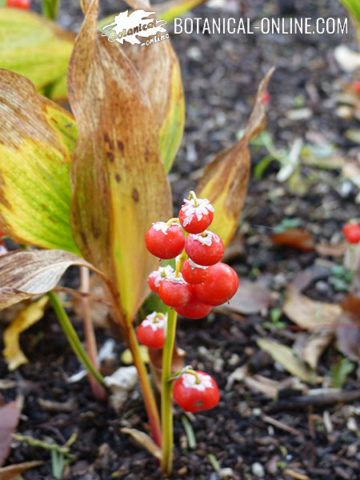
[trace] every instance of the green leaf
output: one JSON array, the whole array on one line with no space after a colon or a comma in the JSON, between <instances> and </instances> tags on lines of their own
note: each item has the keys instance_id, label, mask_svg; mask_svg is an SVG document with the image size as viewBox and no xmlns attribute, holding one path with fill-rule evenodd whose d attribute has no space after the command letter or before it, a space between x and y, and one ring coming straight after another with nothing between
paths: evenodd
<instances>
[{"instance_id":1,"label":"green leaf","mask_svg":"<svg viewBox=\"0 0 360 480\"><path fill-rule=\"evenodd\" d=\"M54 23L35 13L11 8L0 8L0 68L11 70L25 76L33 82L38 92L42 91L46 86L56 81L65 74L73 46L74 34L62 30Z\"/></svg>"},{"instance_id":2,"label":"green leaf","mask_svg":"<svg viewBox=\"0 0 360 480\"><path fill-rule=\"evenodd\" d=\"M146 251L144 239L147 230L153 221L168 219L171 215L171 196L165 170L160 157L158 132L154 115L135 69L123 51L96 32L98 3L94 0L88 8L85 20L75 44L68 75L69 100L77 122L79 133L73 157L72 174L74 189L74 200L72 206L72 224L75 237L83 256L105 273L110 280L118 295L123 316L129 323L146 296L147 290L146 276L155 268L157 260Z\"/></svg>"},{"instance_id":3,"label":"green leaf","mask_svg":"<svg viewBox=\"0 0 360 480\"><path fill-rule=\"evenodd\" d=\"M331 367L331 382L333 387L341 389L344 385L349 375L354 369L354 364L344 357L339 357L335 365Z\"/></svg>"},{"instance_id":4,"label":"green leaf","mask_svg":"<svg viewBox=\"0 0 360 480\"><path fill-rule=\"evenodd\" d=\"M0 114L2 121L0 125L0 230L20 243L30 244L45 248L57 248L77 253L78 249L74 242L71 231L69 214L72 195L69 173L72 150L76 139L76 126L72 115L51 101L37 94L33 85L25 78L13 72L0 69Z\"/></svg>"}]
</instances>

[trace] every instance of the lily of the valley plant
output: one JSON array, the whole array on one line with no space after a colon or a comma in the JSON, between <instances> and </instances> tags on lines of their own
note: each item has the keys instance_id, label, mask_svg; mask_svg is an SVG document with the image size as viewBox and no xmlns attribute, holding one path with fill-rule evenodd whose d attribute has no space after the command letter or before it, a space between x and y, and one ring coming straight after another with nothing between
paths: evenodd
<instances>
[{"instance_id":1,"label":"lily of the valley plant","mask_svg":"<svg viewBox=\"0 0 360 480\"><path fill-rule=\"evenodd\" d=\"M98 0L82 2L85 17L81 30L75 41L67 76L69 98L72 114L37 93L30 81L18 74L4 69L0 70L0 230L20 244L39 247L19 250L0 257L0 309L4 309L20 301L52 292L67 267L77 265L90 269L101 277L113 319L121 326L124 338L131 350L141 385L153 440L160 447L162 440L161 421L168 424L163 447L163 469L169 472L171 468L172 435L169 425L170 401L167 395L161 419L146 369L140 354L138 341L133 324L137 312L149 293L147 278L158 267L158 259L146 250L145 234L154 222L167 222L172 216L172 201L167 175L177 152L182 135L184 120L184 99L178 61L169 41L163 41L149 47L119 47L97 32ZM236 231L245 196L250 168L248 142L265 127L265 114L262 98L271 75L270 71L259 87L253 112L241 141L218 155L205 170L196 192L200 199L208 199L215 210L210 230L218 235L226 247ZM166 375L162 385L180 381L186 373L191 376L190 382L202 380L197 372L171 372L171 349L166 349ZM203 261L196 255L190 234L185 243L185 253L199 264ZM55 296L51 294L54 306L63 325L66 320L64 311ZM180 399L183 386L181 381L174 391L175 398ZM177 268L185 269L185 254ZM185 303L177 309L182 314L185 307ZM86 354L79 357L87 364Z\"/></svg>"}]
</instances>

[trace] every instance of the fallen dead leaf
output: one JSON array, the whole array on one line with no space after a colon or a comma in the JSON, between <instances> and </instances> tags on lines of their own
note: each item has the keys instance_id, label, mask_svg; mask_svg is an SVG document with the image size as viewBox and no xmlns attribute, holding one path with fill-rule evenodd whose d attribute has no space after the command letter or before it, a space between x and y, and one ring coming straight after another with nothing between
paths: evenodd
<instances>
[{"instance_id":1,"label":"fallen dead leaf","mask_svg":"<svg viewBox=\"0 0 360 480\"><path fill-rule=\"evenodd\" d=\"M319 360L321 356L325 350L327 348L334 338L334 330L329 328L320 328L313 332L308 338L305 343L302 354L302 358L308 365L314 369L317 367Z\"/></svg>"},{"instance_id":2,"label":"fallen dead leaf","mask_svg":"<svg viewBox=\"0 0 360 480\"><path fill-rule=\"evenodd\" d=\"M150 453L160 461L162 457L162 452L160 448L153 441L150 436L143 432L136 429L130 428L122 428L120 431L123 433L129 434L134 439Z\"/></svg>"},{"instance_id":3,"label":"fallen dead leaf","mask_svg":"<svg viewBox=\"0 0 360 480\"><path fill-rule=\"evenodd\" d=\"M3 351L3 354L8 363L8 367L10 371L14 370L23 364L29 362L21 349L19 339L21 333L29 328L41 319L43 318L47 303L48 303L48 297L44 296L37 301L29 305L22 310L11 324L4 332L3 338L5 347Z\"/></svg>"},{"instance_id":4,"label":"fallen dead leaf","mask_svg":"<svg viewBox=\"0 0 360 480\"><path fill-rule=\"evenodd\" d=\"M335 244L333 244L321 243L316 245L316 250L319 255L324 256L337 257L341 257L345 254L346 248L346 241Z\"/></svg>"},{"instance_id":5,"label":"fallen dead leaf","mask_svg":"<svg viewBox=\"0 0 360 480\"><path fill-rule=\"evenodd\" d=\"M297 287L293 284L288 287L285 303L284 302L283 311L291 321L304 328L309 329L317 328L326 326L327 327L334 326L337 319L341 312L341 308L339 305L314 301L299 292Z\"/></svg>"},{"instance_id":6,"label":"fallen dead leaf","mask_svg":"<svg viewBox=\"0 0 360 480\"><path fill-rule=\"evenodd\" d=\"M281 364L288 372L307 383L313 384L317 383L318 379L316 373L305 364L302 360L297 357L291 348L269 339L262 338L257 340L257 343L260 348L270 354L274 360Z\"/></svg>"},{"instance_id":7,"label":"fallen dead leaf","mask_svg":"<svg viewBox=\"0 0 360 480\"><path fill-rule=\"evenodd\" d=\"M227 303L222 306L223 307L234 312L248 315L266 311L272 302L272 295L270 290L258 283L254 283L244 279L240 279L239 287L233 298Z\"/></svg>"},{"instance_id":8,"label":"fallen dead leaf","mask_svg":"<svg viewBox=\"0 0 360 480\"><path fill-rule=\"evenodd\" d=\"M7 457L10 451L12 439L12 436L16 429L20 416L21 410L17 402L14 401L0 407L0 467L4 464ZM3 480L3 478L0 473L0 479ZM0 471L1 474L1 468Z\"/></svg>"},{"instance_id":9,"label":"fallen dead leaf","mask_svg":"<svg viewBox=\"0 0 360 480\"><path fill-rule=\"evenodd\" d=\"M299 250L306 251L313 251L315 248L315 243L312 235L308 232L299 228L293 228L285 231L272 236L271 238L272 242L276 245L286 246L294 248Z\"/></svg>"},{"instance_id":10,"label":"fallen dead leaf","mask_svg":"<svg viewBox=\"0 0 360 480\"><path fill-rule=\"evenodd\" d=\"M26 462L1 468L0 469L0 479L3 480L15 480L24 472L30 469L34 468L38 466L43 465L44 462L40 461L29 461L31 462Z\"/></svg>"},{"instance_id":11,"label":"fallen dead leaf","mask_svg":"<svg viewBox=\"0 0 360 480\"><path fill-rule=\"evenodd\" d=\"M336 331L337 345L340 351L349 358L358 362L360 362L360 298L350 293L341 303L342 311L338 318Z\"/></svg>"}]
</instances>

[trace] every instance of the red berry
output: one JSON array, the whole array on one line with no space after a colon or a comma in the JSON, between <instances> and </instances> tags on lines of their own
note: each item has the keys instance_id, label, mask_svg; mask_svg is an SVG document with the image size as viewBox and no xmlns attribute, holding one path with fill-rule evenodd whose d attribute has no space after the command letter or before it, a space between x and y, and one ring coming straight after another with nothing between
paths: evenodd
<instances>
[{"instance_id":1,"label":"red berry","mask_svg":"<svg viewBox=\"0 0 360 480\"><path fill-rule=\"evenodd\" d=\"M30 0L7 0L6 2L6 6L20 9L29 10L31 5Z\"/></svg>"},{"instance_id":2,"label":"red berry","mask_svg":"<svg viewBox=\"0 0 360 480\"><path fill-rule=\"evenodd\" d=\"M180 223L185 230L189 233L195 234L203 232L211 223L213 219L214 213L214 209L210 203L208 199L195 199L193 198L189 200L185 198L185 202L181 209L179 213L179 219Z\"/></svg>"},{"instance_id":3,"label":"red berry","mask_svg":"<svg viewBox=\"0 0 360 480\"><path fill-rule=\"evenodd\" d=\"M204 317L208 315L212 308L210 305L206 305L194 296L193 295L186 305L175 308L176 312L180 315L186 318L195 319L199 319Z\"/></svg>"},{"instance_id":4,"label":"red berry","mask_svg":"<svg viewBox=\"0 0 360 480\"><path fill-rule=\"evenodd\" d=\"M263 95L262 98L262 103L265 104L269 103L271 99L270 93L266 90Z\"/></svg>"},{"instance_id":5,"label":"red berry","mask_svg":"<svg viewBox=\"0 0 360 480\"><path fill-rule=\"evenodd\" d=\"M208 267L201 266L196 264L190 259L189 259L184 262L181 272L183 277L186 281L191 284L198 284L203 282L206 280L208 273Z\"/></svg>"},{"instance_id":6,"label":"red berry","mask_svg":"<svg viewBox=\"0 0 360 480\"><path fill-rule=\"evenodd\" d=\"M150 348L158 349L163 348L165 339L165 327L166 317L162 314L155 312L151 313L153 314L148 315L145 319L139 326L137 330L137 336L138 340L141 344L145 345Z\"/></svg>"},{"instance_id":7,"label":"red berry","mask_svg":"<svg viewBox=\"0 0 360 480\"><path fill-rule=\"evenodd\" d=\"M194 293L198 299L207 304L214 306L223 304L234 296L239 286L239 279L235 271L229 266L223 263L219 263L210 267L207 279L201 285L197 285Z\"/></svg>"},{"instance_id":8,"label":"red berry","mask_svg":"<svg viewBox=\"0 0 360 480\"><path fill-rule=\"evenodd\" d=\"M145 240L147 248L153 255L162 259L167 259L174 258L182 252L185 242L185 236L182 230L179 226L174 224L168 225L163 222L155 222L148 230L145 237Z\"/></svg>"},{"instance_id":9,"label":"red berry","mask_svg":"<svg viewBox=\"0 0 360 480\"><path fill-rule=\"evenodd\" d=\"M159 294L162 300L166 305L175 307L179 307L185 305L189 301L191 296L191 292L188 284L184 280L181 275L180 277L165 278L160 284L159 290Z\"/></svg>"},{"instance_id":10,"label":"red berry","mask_svg":"<svg viewBox=\"0 0 360 480\"><path fill-rule=\"evenodd\" d=\"M360 94L360 81L356 81L358 82L353 82L352 86L353 88L356 92L356 93Z\"/></svg>"},{"instance_id":11,"label":"red berry","mask_svg":"<svg viewBox=\"0 0 360 480\"><path fill-rule=\"evenodd\" d=\"M354 222L350 222L346 224L345 224L342 229L345 237L348 243L353 244L359 243L360 241L360 226L358 223Z\"/></svg>"},{"instance_id":12,"label":"red berry","mask_svg":"<svg viewBox=\"0 0 360 480\"><path fill-rule=\"evenodd\" d=\"M206 231L202 234L188 236L185 243L185 250L188 255L196 264L206 266L213 265L222 259L224 252L224 247L221 238L215 233L210 231Z\"/></svg>"},{"instance_id":13,"label":"red berry","mask_svg":"<svg viewBox=\"0 0 360 480\"><path fill-rule=\"evenodd\" d=\"M197 383L197 379L195 375L191 373L183 373L179 379L175 383L173 389L173 397L180 407L182 407L185 411L196 412L214 408L219 402L220 397L219 390L215 381L211 376L203 372L195 371L198 377L199 383Z\"/></svg>"},{"instance_id":14,"label":"red berry","mask_svg":"<svg viewBox=\"0 0 360 480\"><path fill-rule=\"evenodd\" d=\"M154 293L159 294L159 289L161 281L165 278L174 274L174 272L173 268L169 265L165 267L160 267L156 270L150 273L147 280L150 288Z\"/></svg>"}]
</instances>

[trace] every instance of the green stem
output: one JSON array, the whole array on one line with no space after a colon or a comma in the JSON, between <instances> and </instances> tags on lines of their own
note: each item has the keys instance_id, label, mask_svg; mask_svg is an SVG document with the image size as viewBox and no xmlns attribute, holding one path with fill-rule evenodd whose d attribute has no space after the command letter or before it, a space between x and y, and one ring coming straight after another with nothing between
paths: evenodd
<instances>
[{"instance_id":1,"label":"green stem","mask_svg":"<svg viewBox=\"0 0 360 480\"><path fill-rule=\"evenodd\" d=\"M99 371L95 369L90 360L82 345L78 336L64 308L59 300L57 295L53 292L49 292L48 295L63 330L74 352L82 363L86 369L100 385L104 387L105 383L103 378Z\"/></svg>"},{"instance_id":2,"label":"green stem","mask_svg":"<svg viewBox=\"0 0 360 480\"><path fill-rule=\"evenodd\" d=\"M172 383L169 381L172 373L171 371L176 329L177 314L175 310L169 307L168 310L168 314L165 343L163 351L162 370L161 412L162 430L162 460L161 464L162 470L168 474L170 474L172 469L173 445L173 420L171 404L172 388Z\"/></svg>"}]
</instances>

